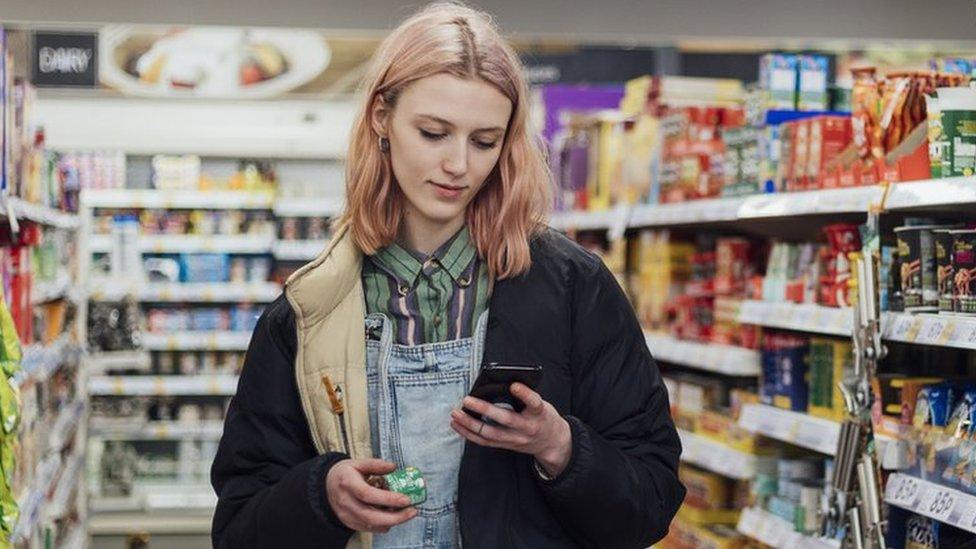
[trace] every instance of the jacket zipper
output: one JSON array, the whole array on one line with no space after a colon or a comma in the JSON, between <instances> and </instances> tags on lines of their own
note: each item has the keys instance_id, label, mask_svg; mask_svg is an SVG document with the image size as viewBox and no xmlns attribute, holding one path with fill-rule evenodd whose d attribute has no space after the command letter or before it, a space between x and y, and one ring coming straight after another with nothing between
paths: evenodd
<instances>
[{"instance_id":1,"label":"jacket zipper","mask_svg":"<svg viewBox=\"0 0 976 549\"><path fill-rule=\"evenodd\" d=\"M322 375L322 382L325 388L329 398L332 411L338 418L345 453L351 456L349 439L344 419L344 406L341 386L334 385L328 375Z\"/></svg>"}]
</instances>

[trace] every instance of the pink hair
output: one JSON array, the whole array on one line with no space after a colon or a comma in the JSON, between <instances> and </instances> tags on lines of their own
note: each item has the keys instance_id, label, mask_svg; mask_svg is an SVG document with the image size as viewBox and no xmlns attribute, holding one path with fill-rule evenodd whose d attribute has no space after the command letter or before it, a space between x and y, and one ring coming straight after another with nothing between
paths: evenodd
<instances>
[{"instance_id":1,"label":"pink hair","mask_svg":"<svg viewBox=\"0 0 976 549\"><path fill-rule=\"evenodd\" d=\"M530 267L529 239L545 226L551 203L550 176L538 139L529 129L527 89L519 59L512 49L501 37L488 15L456 3L434 3L405 21L383 41L374 57L365 85L365 100L353 126L347 158L346 179L347 206L337 225L349 227L355 243L367 255L395 241L402 217L402 195L393 177L389 157L378 149L378 136L371 123L372 105L380 97L392 110L400 93L413 81L444 72L465 79L480 79L496 88L512 101L513 109L498 162L485 184L468 206L466 217L472 238L493 277L501 279L525 273Z\"/></svg>"}]
</instances>

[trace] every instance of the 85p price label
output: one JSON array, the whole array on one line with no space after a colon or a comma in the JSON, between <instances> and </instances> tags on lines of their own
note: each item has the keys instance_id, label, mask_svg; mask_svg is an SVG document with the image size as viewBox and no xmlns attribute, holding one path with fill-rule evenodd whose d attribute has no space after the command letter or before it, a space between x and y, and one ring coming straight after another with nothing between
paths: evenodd
<instances>
[{"instance_id":1,"label":"85p price label","mask_svg":"<svg viewBox=\"0 0 976 549\"><path fill-rule=\"evenodd\" d=\"M919 484L917 480L910 477L901 477L901 482L894 487L894 493L891 498L893 503L897 504L904 507L912 507L918 495L919 489Z\"/></svg>"}]
</instances>

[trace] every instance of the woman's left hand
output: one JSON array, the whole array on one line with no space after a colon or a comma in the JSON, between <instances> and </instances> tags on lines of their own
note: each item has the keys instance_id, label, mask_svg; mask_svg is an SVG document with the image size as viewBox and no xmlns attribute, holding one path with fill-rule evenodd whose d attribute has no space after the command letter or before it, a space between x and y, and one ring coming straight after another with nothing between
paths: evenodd
<instances>
[{"instance_id":1,"label":"woman's left hand","mask_svg":"<svg viewBox=\"0 0 976 549\"><path fill-rule=\"evenodd\" d=\"M513 383L510 388L511 393L527 405L520 414L468 395L462 402L462 407L492 419L499 426L490 425L479 420L459 409L452 410L451 427L464 438L478 445L509 450L532 455L550 476L555 477L563 472L570 460L572 448L572 436L569 424L556 410L537 393L522 383Z\"/></svg>"}]
</instances>

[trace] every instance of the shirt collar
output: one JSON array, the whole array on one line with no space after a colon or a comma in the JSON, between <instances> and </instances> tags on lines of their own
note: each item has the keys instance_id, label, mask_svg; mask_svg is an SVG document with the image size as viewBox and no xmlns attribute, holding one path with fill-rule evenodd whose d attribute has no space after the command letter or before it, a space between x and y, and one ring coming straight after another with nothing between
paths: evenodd
<instances>
[{"instance_id":1,"label":"shirt collar","mask_svg":"<svg viewBox=\"0 0 976 549\"><path fill-rule=\"evenodd\" d=\"M421 274L431 275L439 265L445 269L455 282L463 286L470 284L470 273L466 274L468 268L477 256L477 251L471 238L467 226L464 226L429 256L426 256L397 243L393 243L381 249L371 258L373 262L401 283L413 288Z\"/></svg>"}]
</instances>

